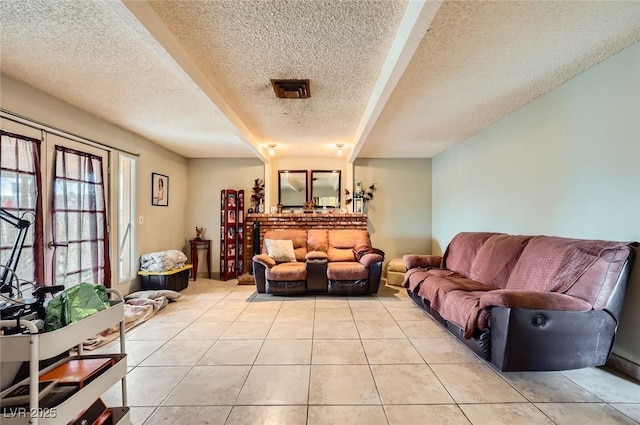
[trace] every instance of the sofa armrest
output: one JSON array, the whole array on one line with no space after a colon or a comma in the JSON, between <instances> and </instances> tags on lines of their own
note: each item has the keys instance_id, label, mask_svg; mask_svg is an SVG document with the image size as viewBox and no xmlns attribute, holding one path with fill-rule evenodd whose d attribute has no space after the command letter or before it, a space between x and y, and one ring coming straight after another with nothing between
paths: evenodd
<instances>
[{"instance_id":1,"label":"sofa armrest","mask_svg":"<svg viewBox=\"0 0 640 425\"><path fill-rule=\"evenodd\" d=\"M443 256L410 254L403 255L403 260L407 268L407 270L415 268L437 268L441 266L442 258Z\"/></svg>"},{"instance_id":2,"label":"sofa armrest","mask_svg":"<svg viewBox=\"0 0 640 425\"><path fill-rule=\"evenodd\" d=\"M550 292L541 292L526 290L519 290L500 289L488 291L480 297L479 308L496 307L535 309L544 310L573 311L588 311L592 309L592 305L582 299L560 293Z\"/></svg>"},{"instance_id":3,"label":"sofa armrest","mask_svg":"<svg viewBox=\"0 0 640 425\"><path fill-rule=\"evenodd\" d=\"M276 265L276 261L272 258L266 254L262 254L256 255L253 257L253 261L259 263L263 265L267 268L270 268Z\"/></svg>"},{"instance_id":4,"label":"sofa armrest","mask_svg":"<svg viewBox=\"0 0 640 425\"><path fill-rule=\"evenodd\" d=\"M500 371L553 371L605 365L612 349L617 323L613 316L604 310L575 311L564 311L537 309L493 307L490 313L490 353L491 361Z\"/></svg>"},{"instance_id":5,"label":"sofa armrest","mask_svg":"<svg viewBox=\"0 0 640 425\"><path fill-rule=\"evenodd\" d=\"M384 261L384 257L382 255L378 254L366 254L360 258L359 262L366 267L368 267L372 264Z\"/></svg>"},{"instance_id":6,"label":"sofa armrest","mask_svg":"<svg viewBox=\"0 0 640 425\"><path fill-rule=\"evenodd\" d=\"M257 293L266 293L266 273L267 267L263 263L255 261L257 262L253 262L253 272Z\"/></svg>"},{"instance_id":7,"label":"sofa armrest","mask_svg":"<svg viewBox=\"0 0 640 425\"><path fill-rule=\"evenodd\" d=\"M326 252L322 251L309 251L305 256L305 260L326 260L328 259L328 255Z\"/></svg>"}]
</instances>

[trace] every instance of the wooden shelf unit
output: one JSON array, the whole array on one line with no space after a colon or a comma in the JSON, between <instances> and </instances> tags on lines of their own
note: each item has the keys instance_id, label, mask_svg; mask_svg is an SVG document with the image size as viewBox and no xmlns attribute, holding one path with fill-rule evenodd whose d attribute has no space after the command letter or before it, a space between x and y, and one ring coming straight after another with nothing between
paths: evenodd
<instances>
[{"instance_id":1,"label":"wooden shelf unit","mask_svg":"<svg viewBox=\"0 0 640 425\"><path fill-rule=\"evenodd\" d=\"M243 273L244 265L244 221L245 217L244 212L244 190L238 190L226 189L221 191L220 238L220 279L225 280L236 278Z\"/></svg>"}]
</instances>

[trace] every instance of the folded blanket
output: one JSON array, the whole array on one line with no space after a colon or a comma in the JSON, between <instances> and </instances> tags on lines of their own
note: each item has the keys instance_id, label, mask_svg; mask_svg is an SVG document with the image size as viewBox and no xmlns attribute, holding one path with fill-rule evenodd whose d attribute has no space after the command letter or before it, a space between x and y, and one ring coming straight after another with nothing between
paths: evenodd
<instances>
[{"instance_id":1,"label":"folded blanket","mask_svg":"<svg viewBox=\"0 0 640 425\"><path fill-rule=\"evenodd\" d=\"M125 331L127 331L151 318L154 314L165 307L170 302L168 298L162 296L154 299L140 298L126 299L124 306L124 311ZM97 335L88 339L83 342L83 348L87 350L94 350L119 337L119 324L118 324L104 330Z\"/></svg>"},{"instance_id":2,"label":"folded blanket","mask_svg":"<svg viewBox=\"0 0 640 425\"><path fill-rule=\"evenodd\" d=\"M142 255L140 260L141 264L140 268L142 271L153 272L163 272L178 268L184 267L187 260L186 256L183 252L176 250L168 250L166 251L155 252Z\"/></svg>"},{"instance_id":3,"label":"folded blanket","mask_svg":"<svg viewBox=\"0 0 640 425\"><path fill-rule=\"evenodd\" d=\"M368 246L359 246L355 248L353 248L353 253L357 261L359 261L364 255L371 254L380 254L383 258L385 254L382 250Z\"/></svg>"}]
</instances>

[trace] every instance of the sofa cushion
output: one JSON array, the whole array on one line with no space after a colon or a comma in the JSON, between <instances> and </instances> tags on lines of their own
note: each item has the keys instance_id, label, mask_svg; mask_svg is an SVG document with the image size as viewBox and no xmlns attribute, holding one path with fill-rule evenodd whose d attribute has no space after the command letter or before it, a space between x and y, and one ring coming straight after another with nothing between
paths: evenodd
<instances>
[{"instance_id":1,"label":"sofa cushion","mask_svg":"<svg viewBox=\"0 0 640 425\"><path fill-rule=\"evenodd\" d=\"M517 263L531 236L516 236L501 234L496 234L487 239L480 248L471 266L469 278L487 284L495 288L505 288L510 275Z\"/></svg>"},{"instance_id":2,"label":"sofa cushion","mask_svg":"<svg viewBox=\"0 0 640 425\"><path fill-rule=\"evenodd\" d=\"M626 245L622 243L596 240L581 240L565 238L544 236L534 236L528 243L508 280L506 288L511 289L521 289L548 292L557 292L564 293L572 286L591 264L592 264L607 250ZM602 287L598 285L593 288L598 292Z\"/></svg>"},{"instance_id":3,"label":"sofa cushion","mask_svg":"<svg viewBox=\"0 0 640 425\"><path fill-rule=\"evenodd\" d=\"M363 230L330 230L328 233L328 240L329 246L328 251L329 261L332 262L355 261L355 257L353 252L353 248L363 246L372 246L368 232Z\"/></svg>"},{"instance_id":4,"label":"sofa cushion","mask_svg":"<svg viewBox=\"0 0 640 425\"><path fill-rule=\"evenodd\" d=\"M347 248L351 249L360 246L371 246L370 236L367 230L358 230L345 229L341 230L328 230L328 237L329 247L340 248Z\"/></svg>"},{"instance_id":5,"label":"sofa cushion","mask_svg":"<svg viewBox=\"0 0 640 425\"><path fill-rule=\"evenodd\" d=\"M449 244L443 256L443 267L470 277L471 267L481 247L489 238L498 233L470 232L463 232L456 235Z\"/></svg>"},{"instance_id":6,"label":"sofa cushion","mask_svg":"<svg viewBox=\"0 0 640 425\"><path fill-rule=\"evenodd\" d=\"M611 297L615 290L618 284L618 280L622 271L630 256L632 256L634 248L628 243L623 246L615 249L604 250L602 254L578 279L571 288L565 292L565 294L580 298L592 304L594 309L606 309L612 312L612 306L610 302L616 303L615 297Z\"/></svg>"},{"instance_id":7,"label":"sofa cushion","mask_svg":"<svg viewBox=\"0 0 640 425\"><path fill-rule=\"evenodd\" d=\"M288 262L295 262L296 260L293 244L292 240L283 240L265 239L264 242L267 248L267 252L268 256L274 260L279 263Z\"/></svg>"},{"instance_id":8,"label":"sofa cushion","mask_svg":"<svg viewBox=\"0 0 640 425\"><path fill-rule=\"evenodd\" d=\"M329 262L327 265L327 278L335 280L347 280L364 279L368 278L369 273L367 268L363 265L357 262Z\"/></svg>"},{"instance_id":9,"label":"sofa cushion","mask_svg":"<svg viewBox=\"0 0 640 425\"><path fill-rule=\"evenodd\" d=\"M326 253L329 247L328 236L328 231L324 229L308 229L307 243L307 247L308 251L321 251Z\"/></svg>"},{"instance_id":10,"label":"sofa cushion","mask_svg":"<svg viewBox=\"0 0 640 425\"><path fill-rule=\"evenodd\" d=\"M307 275L306 264L303 262L292 262L288 263L282 263L274 266L266 271L266 278L270 280L281 281L297 281L306 280Z\"/></svg>"},{"instance_id":11,"label":"sofa cushion","mask_svg":"<svg viewBox=\"0 0 640 425\"><path fill-rule=\"evenodd\" d=\"M330 247L328 251L328 260L331 262L355 262L355 257L351 248L347 249L343 249L335 248Z\"/></svg>"},{"instance_id":12,"label":"sofa cushion","mask_svg":"<svg viewBox=\"0 0 640 425\"><path fill-rule=\"evenodd\" d=\"M485 292L494 289L489 286L466 277L458 273L444 269L432 269L427 271L427 275L420 287L418 294L422 297L430 301L432 307L437 311L439 310L448 293L454 291L475 292Z\"/></svg>"}]
</instances>

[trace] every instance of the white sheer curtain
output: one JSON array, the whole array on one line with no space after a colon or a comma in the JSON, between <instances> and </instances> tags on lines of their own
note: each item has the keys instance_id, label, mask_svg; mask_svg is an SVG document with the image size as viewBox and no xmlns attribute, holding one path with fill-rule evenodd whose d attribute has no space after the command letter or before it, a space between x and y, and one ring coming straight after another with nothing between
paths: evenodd
<instances>
[{"instance_id":1,"label":"white sheer curtain","mask_svg":"<svg viewBox=\"0 0 640 425\"><path fill-rule=\"evenodd\" d=\"M7 220L0 220L0 276L11 279L13 285L18 285L13 276L21 283L27 282L34 285L45 285L44 278L43 231L41 173L41 140L5 131L0 129L0 207L8 215L26 220L31 223L28 229L22 250L19 257L19 261L12 271L7 269L11 256L16 254L14 247L19 230ZM25 295L29 296L30 284ZM14 287L16 292L20 292L19 287Z\"/></svg>"}]
</instances>

